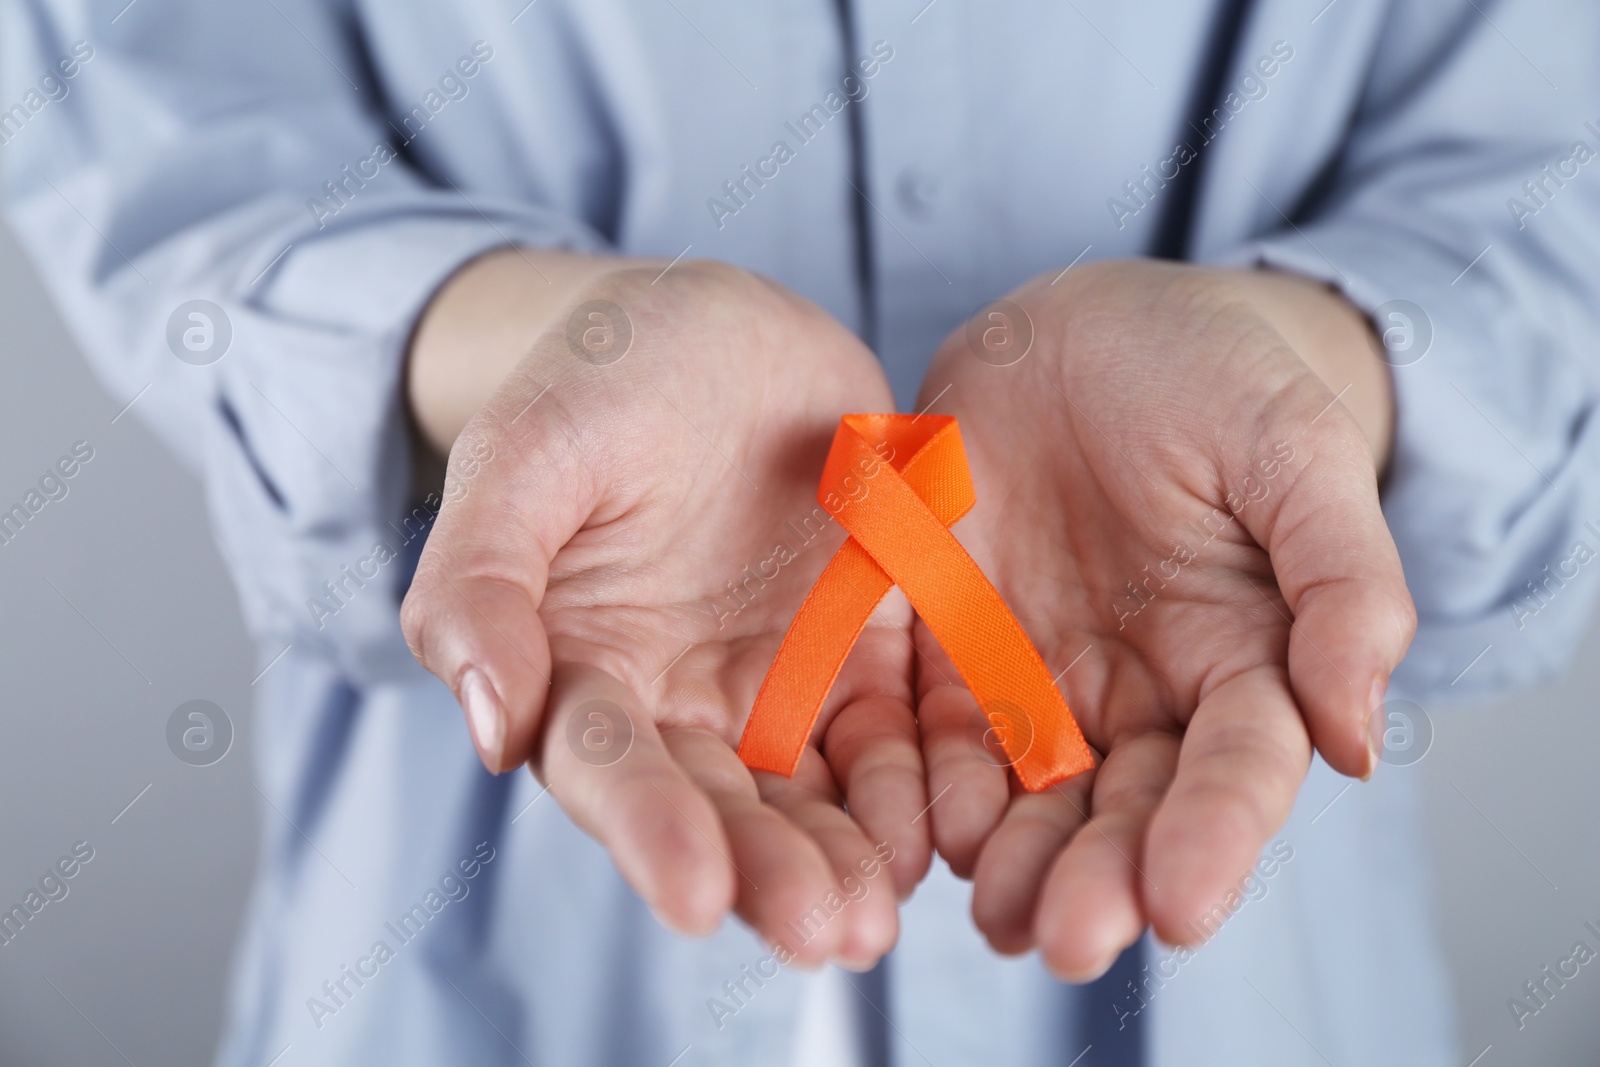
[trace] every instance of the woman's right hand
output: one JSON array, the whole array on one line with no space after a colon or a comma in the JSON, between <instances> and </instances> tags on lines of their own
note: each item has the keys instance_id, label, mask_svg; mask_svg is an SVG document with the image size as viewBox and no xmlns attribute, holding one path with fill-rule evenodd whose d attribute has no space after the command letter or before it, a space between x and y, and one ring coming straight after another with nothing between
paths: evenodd
<instances>
[{"instance_id":1,"label":"woman's right hand","mask_svg":"<svg viewBox=\"0 0 1600 1067\"><path fill-rule=\"evenodd\" d=\"M928 801L911 698L910 607L894 596L876 612L836 684L794 779L747 770L735 752L748 710L797 606L844 536L814 499L819 472L841 413L894 408L877 360L852 334L818 308L765 279L716 262L682 262L666 270L626 268L593 274L461 431L451 447L442 508L402 609L403 626L414 655L456 693L485 766L497 773L528 763L575 822L605 845L624 876L666 924L684 932L710 932L731 908L800 963L869 966L891 948L897 936L897 903L926 873L932 855L925 822L913 821ZM434 303L452 301L452 282Z\"/></svg>"}]
</instances>

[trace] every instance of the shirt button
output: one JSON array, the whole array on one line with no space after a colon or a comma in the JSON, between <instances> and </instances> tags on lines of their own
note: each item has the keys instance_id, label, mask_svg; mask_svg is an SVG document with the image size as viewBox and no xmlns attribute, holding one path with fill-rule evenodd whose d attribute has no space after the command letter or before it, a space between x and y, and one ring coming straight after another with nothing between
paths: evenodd
<instances>
[{"instance_id":1,"label":"shirt button","mask_svg":"<svg viewBox=\"0 0 1600 1067\"><path fill-rule=\"evenodd\" d=\"M908 213L917 216L926 216L936 208L940 197L940 184L936 176L929 172L918 168L911 168L902 173L897 184L897 195L901 205Z\"/></svg>"}]
</instances>

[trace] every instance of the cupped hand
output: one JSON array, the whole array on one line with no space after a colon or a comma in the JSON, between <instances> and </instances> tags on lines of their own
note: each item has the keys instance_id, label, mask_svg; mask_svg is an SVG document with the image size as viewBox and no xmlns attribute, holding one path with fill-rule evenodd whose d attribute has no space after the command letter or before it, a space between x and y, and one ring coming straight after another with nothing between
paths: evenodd
<instances>
[{"instance_id":1,"label":"cupped hand","mask_svg":"<svg viewBox=\"0 0 1600 1067\"><path fill-rule=\"evenodd\" d=\"M920 671L918 713L928 770L935 844L958 874L974 876L974 918L995 949L1017 953L1037 944L1051 970L1074 981L1093 978L1149 925L1168 943L1194 944L1215 932L1214 909L1243 877L1287 816L1315 748L1339 772L1366 777L1374 768L1386 680L1408 646L1416 621L1397 554L1380 511L1374 457L1358 423L1247 296L1238 275L1150 261L1125 261L1075 269L1056 283L1041 277L948 338L927 374L923 400L959 418L978 494L974 511L954 528L1032 636L1102 762L1096 769L1038 794L1022 793L961 681L920 626L917 644L940 668Z\"/></svg>"},{"instance_id":2,"label":"cupped hand","mask_svg":"<svg viewBox=\"0 0 1600 1067\"><path fill-rule=\"evenodd\" d=\"M876 360L851 334L819 309L764 279L715 263L683 262L666 271L618 270L589 283L562 324L544 335L464 429L451 451L443 507L402 610L405 632L417 659L449 685L463 706L483 763L497 773L529 762L570 817L607 847L621 872L665 923L684 932L709 932L731 908L803 966L833 958L856 968L873 964L897 938L896 902L922 878L932 857L926 822L913 821L926 802L925 780L912 712L910 611L902 600L880 608L845 666L793 779L746 770L735 751L745 718L790 618L844 535L815 501L817 478L841 413L890 408L893 400Z\"/></svg>"}]
</instances>

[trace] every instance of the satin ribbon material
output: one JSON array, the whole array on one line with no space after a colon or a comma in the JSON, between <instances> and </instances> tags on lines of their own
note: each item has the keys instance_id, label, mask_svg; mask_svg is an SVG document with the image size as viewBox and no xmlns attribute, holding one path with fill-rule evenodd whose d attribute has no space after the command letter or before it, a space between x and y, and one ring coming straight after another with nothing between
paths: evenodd
<instances>
[{"instance_id":1,"label":"satin ribbon material","mask_svg":"<svg viewBox=\"0 0 1600 1067\"><path fill-rule=\"evenodd\" d=\"M956 420L951 416L855 414L844 416L833 440L818 490L818 500L850 535L828 564L800 608L761 687L740 744L739 755L749 767L792 776L833 683L876 606L893 586L899 586L951 659L989 721L1025 789L1038 792L1094 766L1094 756L1040 656L996 590L948 528L974 506L975 492Z\"/></svg>"}]
</instances>

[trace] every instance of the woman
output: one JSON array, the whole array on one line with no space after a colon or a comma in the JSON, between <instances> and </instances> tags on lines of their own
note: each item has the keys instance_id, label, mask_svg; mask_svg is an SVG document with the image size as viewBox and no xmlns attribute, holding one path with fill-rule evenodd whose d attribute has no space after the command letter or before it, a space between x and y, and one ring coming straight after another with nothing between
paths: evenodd
<instances>
[{"instance_id":1,"label":"woman","mask_svg":"<svg viewBox=\"0 0 1600 1067\"><path fill-rule=\"evenodd\" d=\"M411 8L297 0L216 9L155 0L125 6L61 1L8 9L6 162L10 215L109 383L200 469L266 670L256 731L264 842L219 1062L393 1063L946 1062L1063 1063L1456 1063L1418 830L1414 777L1396 767L1343 794L1339 775L1371 776L1399 704L1498 692L1556 670L1583 629L1590 593L1540 599L1539 635L1520 635L1516 603L1597 510L1592 334L1600 199L1575 150L1594 88L1593 11L1531 3L1487 17L1473 4L1347 0L1318 12L1282 0L1221 0L1180 10L1016 4L992 11L947 4L480 3ZM901 599L874 616L794 780L745 772L732 750L766 663L841 532L800 533L837 417L896 406L959 416L979 504L955 530L1020 618L1106 762L1059 791L1014 793L959 677ZM868 975L800 980L775 955L806 966L832 959ZM1136 944L1146 926L1183 951Z\"/></svg>"}]
</instances>

